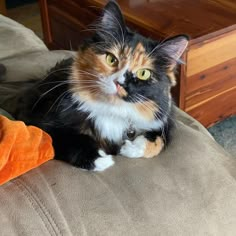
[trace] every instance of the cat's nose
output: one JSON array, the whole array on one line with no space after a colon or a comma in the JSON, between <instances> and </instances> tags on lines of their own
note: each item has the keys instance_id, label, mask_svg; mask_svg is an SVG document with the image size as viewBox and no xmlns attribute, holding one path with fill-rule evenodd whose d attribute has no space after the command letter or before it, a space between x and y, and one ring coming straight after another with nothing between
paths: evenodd
<instances>
[{"instance_id":1,"label":"cat's nose","mask_svg":"<svg viewBox=\"0 0 236 236\"><path fill-rule=\"evenodd\" d=\"M124 85L125 81L125 79L124 75L120 76L114 81L116 82L120 84L120 85Z\"/></svg>"},{"instance_id":2,"label":"cat's nose","mask_svg":"<svg viewBox=\"0 0 236 236\"><path fill-rule=\"evenodd\" d=\"M117 88L118 89L121 87L123 87L123 84L118 81L114 81Z\"/></svg>"}]
</instances>

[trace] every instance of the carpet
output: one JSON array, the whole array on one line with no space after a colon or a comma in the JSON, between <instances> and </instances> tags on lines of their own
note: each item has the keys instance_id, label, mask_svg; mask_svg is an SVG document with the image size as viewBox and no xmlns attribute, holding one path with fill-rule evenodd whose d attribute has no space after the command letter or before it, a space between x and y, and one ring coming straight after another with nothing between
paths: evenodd
<instances>
[{"instance_id":1,"label":"carpet","mask_svg":"<svg viewBox=\"0 0 236 236\"><path fill-rule=\"evenodd\" d=\"M236 158L236 116L232 116L232 117L226 119L216 124L208 129L208 130L219 144L225 148L232 156Z\"/></svg>"}]
</instances>

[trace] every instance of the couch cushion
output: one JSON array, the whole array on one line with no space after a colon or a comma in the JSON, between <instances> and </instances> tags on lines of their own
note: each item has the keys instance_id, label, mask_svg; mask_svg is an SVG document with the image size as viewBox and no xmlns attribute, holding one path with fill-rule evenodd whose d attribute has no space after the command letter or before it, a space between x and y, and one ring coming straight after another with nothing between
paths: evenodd
<instances>
[{"instance_id":1,"label":"couch cushion","mask_svg":"<svg viewBox=\"0 0 236 236\"><path fill-rule=\"evenodd\" d=\"M15 57L7 58L0 60L0 61L6 68L7 69L6 76L7 81L20 81L24 80L33 79L43 78L50 69L56 65L56 63L64 59L75 56L75 52L73 52L62 50L49 51L41 50L42 51L32 52L25 54L16 55Z\"/></svg>"},{"instance_id":2,"label":"couch cushion","mask_svg":"<svg viewBox=\"0 0 236 236\"><path fill-rule=\"evenodd\" d=\"M167 150L157 158L151 159L128 159L120 157L115 157L116 165L103 173L86 172L56 160L51 161L21 177L0 187L0 228L3 235L31 235L143 235L234 235L236 227L236 187L235 176L236 160L230 158L224 150L216 144L212 138L178 121L173 141Z\"/></svg>"},{"instance_id":3,"label":"couch cushion","mask_svg":"<svg viewBox=\"0 0 236 236\"><path fill-rule=\"evenodd\" d=\"M2 15L0 15L0 53L0 61L5 58L8 58L14 56L31 52L39 51L44 50L44 51L48 50L46 46L44 44L31 30L16 22Z\"/></svg>"}]
</instances>

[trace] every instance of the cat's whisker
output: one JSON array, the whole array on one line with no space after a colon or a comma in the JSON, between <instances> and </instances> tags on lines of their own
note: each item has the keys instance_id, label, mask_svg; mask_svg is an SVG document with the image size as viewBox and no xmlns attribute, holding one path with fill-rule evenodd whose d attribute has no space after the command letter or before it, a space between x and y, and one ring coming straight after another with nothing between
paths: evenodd
<instances>
[{"instance_id":1,"label":"cat's whisker","mask_svg":"<svg viewBox=\"0 0 236 236\"><path fill-rule=\"evenodd\" d=\"M73 84L77 84L78 86L79 87L84 89L85 88L97 88L100 86L96 86L96 84L89 86L79 86L78 82L77 81L73 83L73 81L64 81L62 82L50 89L43 93L38 100L37 100L32 108L32 110L33 110L40 100L49 93L53 90L63 85L70 84L68 83ZM61 82L59 81L57 81L57 82L55 81L55 83ZM53 83L54 83L54 81L52 82ZM49 81L48 83L50 83Z\"/></svg>"},{"instance_id":2,"label":"cat's whisker","mask_svg":"<svg viewBox=\"0 0 236 236\"><path fill-rule=\"evenodd\" d=\"M74 49L73 49L71 40L69 40L70 51L74 51Z\"/></svg>"},{"instance_id":3,"label":"cat's whisker","mask_svg":"<svg viewBox=\"0 0 236 236\"><path fill-rule=\"evenodd\" d=\"M164 38L158 42L157 46L155 47L154 48L147 56L148 57L150 57L155 51L161 47L168 37L166 37Z\"/></svg>"},{"instance_id":4,"label":"cat's whisker","mask_svg":"<svg viewBox=\"0 0 236 236\"><path fill-rule=\"evenodd\" d=\"M66 91L62 94L64 94L58 103L56 110L57 112L62 102L68 94L69 96L70 94L69 90L67 91ZM74 104L72 101L72 106Z\"/></svg>"},{"instance_id":5,"label":"cat's whisker","mask_svg":"<svg viewBox=\"0 0 236 236\"><path fill-rule=\"evenodd\" d=\"M75 90L76 89L77 91L77 89L81 90L92 89L97 89L101 87L99 86L76 86Z\"/></svg>"},{"instance_id":6,"label":"cat's whisker","mask_svg":"<svg viewBox=\"0 0 236 236\"><path fill-rule=\"evenodd\" d=\"M97 84L102 87L102 86L106 86L107 87L108 86L109 87L111 86L107 84L108 82L109 81L105 80L105 78L100 78L100 80L95 82L97 83Z\"/></svg>"},{"instance_id":7,"label":"cat's whisker","mask_svg":"<svg viewBox=\"0 0 236 236\"><path fill-rule=\"evenodd\" d=\"M49 113L57 102L58 101L59 101L62 96L66 93L68 93L68 91L66 91L62 93L55 101L49 109L45 115L49 114Z\"/></svg>"},{"instance_id":8,"label":"cat's whisker","mask_svg":"<svg viewBox=\"0 0 236 236\"><path fill-rule=\"evenodd\" d=\"M99 45L103 46L107 46L108 45L104 42L95 42L97 43L92 43L93 46L99 47ZM102 49L102 48L101 47L101 49ZM104 49L104 48L103 47L103 49Z\"/></svg>"},{"instance_id":9,"label":"cat's whisker","mask_svg":"<svg viewBox=\"0 0 236 236\"><path fill-rule=\"evenodd\" d=\"M174 119L169 115L168 111L164 110L163 108L159 107L159 111L158 116L160 113L160 115L168 117L168 119L172 120L173 123L176 123L175 119ZM167 124L168 126L168 123Z\"/></svg>"},{"instance_id":10,"label":"cat's whisker","mask_svg":"<svg viewBox=\"0 0 236 236\"><path fill-rule=\"evenodd\" d=\"M70 69L68 68L64 68L60 69L54 70L48 73L41 81L42 81L46 80L49 76L55 73L62 71L66 71L70 72Z\"/></svg>"},{"instance_id":11,"label":"cat's whisker","mask_svg":"<svg viewBox=\"0 0 236 236\"><path fill-rule=\"evenodd\" d=\"M100 51L104 51L104 48L107 48L108 44L102 44L101 42L101 45L96 45L99 43L95 44L97 43L93 43L93 46L96 47L96 48L102 50Z\"/></svg>"},{"instance_id":12,"label":"cat's whisker","mask_svg":"<svg viewBox=\"0 0 236 236\"><path fill-rule=\"evenodd\" d=\"M83 81L87 81L91 80L91 77L94 77L99 79L99 77L97 76L93 76L86 73L79 72L78 75L79 75L78 80L80 81L85 80Z\"/></svg>"},{"instance_id":13,"label":"cat's whisker","mask_svg":"<svg viewBox=\"0 0 236 236\"><path fill-rule=\"evenodd\" d=\"M145 101L149 101L150 100L146 97L140 94L137 94L137 96L141 98L141 99ZM146 104L149 108L150 106L150 110L151 108L154 112L156 110L154 108L160 108L155 104L154 103L154 107L153 109L150 105L147 104L149 103L145 103L145 106Z\"/></svg>"},{"instance_id":14,"label":"cat's whisker","mask_svg":"<svg viewBox=\"0 0 236 236\"><path fill-rule=\"evenodd\" d=\"M46 83L40 84L42 85L38 85L41 86L51 84L57 84L59 83L63 85L69 84L72 85L76 85L76 87L82 88L83 86L83 89L94 87L99 87L98 85L91 81L83 81L81 84L81 81L76 81L70 80L72 81L63 81L65 82L58 81L54 81Z\"/></svg>"},{"instance_id":15,"label":"cat's whisker","mask_svg":"<svg viewBox=\"0 0 236 236\"><path fill-rule=\"evenodd\" d=\"M97 81L92 81L86 80L88 81L84 80L85 81L81 80L79 80L75 83L80 84L90 85L97 84Z\"/></svg>"},{"instance_id":16,"label":"cat's whisker","mask_svg":"<svg viewBox=\"0 0 236 236\"><path fill-rule=\"evenodd\" d=\"M38 87L44 86L45 85L52 84L63 83L68 84L78 82L75 80L70 80L68 81L62 81L64 82L60 81L52 81L43 83L38 85Z\"/></svg>"},{"instance_id":17,"label":"cat's whisker","mask_svg":"<svg viewBox=\"0 0 236 236\"><path fill-rule=\"evenodd\" d=\"M155 119L160 120L160 119L157 115L155 111L156 110L152 110L154 109L150 107L143 103L143 100L140 100L140 99L136 97L136 101L135 99L136 103L137 103L141 105L144 109L144 110L151 111L154 116Z\"/></svg>"},{"instance_id":18,"label":"cat's whisker","mask_svg":"<svg viewBox=\"0 0 236 236\"><path fill-rule=\"evenodd\" d=\"M61 83L48 90L41 95L40 95L39 99L35 102L32 108L33 111L34 109L37 105L40 100L49 93L55 89L61 86L67 84L64 82Z\"/></svg>"},{"instance_id":19,"label":"cat's whisker","mask_svg":"<svg viewBox=\"0 0 236 236\"><path fill-rule=\"evenodd\" d=\"M142 103L147 100L143 100L143 98L141 98L136 95L137 102L138 101L140 102L138 103L142 106L143 106L144 109L150 110L153 114L155 118L155 119L162 120L158 113L159 112L155 112L157 111L152 107L147 104L148 103Z\"/></svg>"},{"instance_id":20,"label":"cat's whisker","mask_svg":"<svg viewBox=\"0 0 236 236\"><path fill-rule=\"evenodd\" d=\"M167 111L163 110L161 106L158 106L158 110L161 112L163 112L167 113ZM148 99L148 98L140 94L137 95L143 98L143 99L147 101ZM164 97L162 101L163 102L167 105L169 105L169 101L166 101ZM167 115L165 114L163 113L163 115Z\"/></svg>"},{"instance_id":21,"label":"cat's whisker","mask_svg":"<svg viewBox=\"0 0 236 236\"><path fill-rule=\"evenodd\" d=\"M79 69L76 70L81 74L83 73L86 74L99 78L99 76L90 72Z\"/></svg>"},{"instance_id":22,"label":"cat's whisker","mask_svg":"<svg viewBox=\"0 0 236 236\"><path fill-rule=\"evenodd\" d=\"M145 103L144 104L145 100L142 99L136 95L135 96L135 97L138 102L142 107L143 105L143 109L144 108L151 111L155 116L155 110L151 107Z\"/></svg>"},{"instance_id":23,"label":"cat's whisker","mask_svg":"<svg viewBox=\"0 0 236 236\"><path fill-rule=\"evenodd\" d=\"M147 108L151 111L152 111L156 119L160 120L160 121L162 120L158 113L154 112L156 111L152 109L154 108L149 107L147 104L142 103L142 101L145 101L141 99L140 101L140 97L146 98L140 94L137 94L141 97L136 96L137 99L140 103L141 104L146 108ZM161 132L162 133L161 136L162 138L164 143L165 143L167 142L166 137L166 135L165 130L163 126L160 126Z\"/></svg>"}]
</instances>

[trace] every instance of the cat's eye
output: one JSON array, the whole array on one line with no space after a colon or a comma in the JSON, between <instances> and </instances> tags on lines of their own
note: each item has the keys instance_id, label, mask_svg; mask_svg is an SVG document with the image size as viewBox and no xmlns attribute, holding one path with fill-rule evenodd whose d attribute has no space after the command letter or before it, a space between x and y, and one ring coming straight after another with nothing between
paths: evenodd
<instances>
[{"instance_id":1,"label":"cat's eye","mask_svg":"<svg viewBox=\"0 0 236 236\"><path fill-rule=\"evenodd\" d=\"M151 76L151 71L147 69L139 69L136 73L137 78L141 80L148 80Z\"/></svg>"},{"instance_id":2,"label":"cat's eye","mask_svg":"<svg viewBox=\"0 0 236 236\"><path fill-rule=\"evenodd\" d=\"M109 66L114 67L118 65L118 61L116 57L112 54L111 53L107 53L106 58L106 62Z\"/></svg>"}]
</instances>

